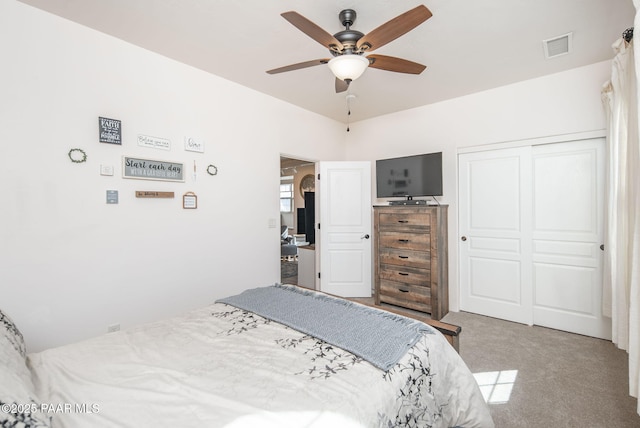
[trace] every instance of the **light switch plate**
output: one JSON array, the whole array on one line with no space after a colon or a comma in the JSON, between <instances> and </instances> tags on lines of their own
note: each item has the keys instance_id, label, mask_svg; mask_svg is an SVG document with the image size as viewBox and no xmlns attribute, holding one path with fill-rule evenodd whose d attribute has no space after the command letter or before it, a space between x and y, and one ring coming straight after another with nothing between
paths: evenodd
<instances>
[{"instance_id":1,"label":"light switch plate","mask_svg":"<svg viewBox=\"0 0 640 428\"><path fill-rule=\"evenodd\" d=\"M111 165L101 165L100 174L104 176L113 176L114 174L114 167Z\"/></svg>"}]
</instances>

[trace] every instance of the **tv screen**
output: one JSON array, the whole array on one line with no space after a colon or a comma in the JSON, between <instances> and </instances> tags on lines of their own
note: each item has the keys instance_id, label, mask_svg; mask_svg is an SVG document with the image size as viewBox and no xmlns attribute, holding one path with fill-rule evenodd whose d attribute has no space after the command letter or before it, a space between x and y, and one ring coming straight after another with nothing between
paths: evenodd
<instances>
[{"instance_id":1,"label":"tv screen","mask_svg":"<svg viewBox=\"0 0 640 428\"><path fill-rule=\"evenodd\" d=\"M442 152L379 160L376 160L376 181L378 198L428 196L442 196L443 192L442 179Z\"/></svg>"}]
</instances>

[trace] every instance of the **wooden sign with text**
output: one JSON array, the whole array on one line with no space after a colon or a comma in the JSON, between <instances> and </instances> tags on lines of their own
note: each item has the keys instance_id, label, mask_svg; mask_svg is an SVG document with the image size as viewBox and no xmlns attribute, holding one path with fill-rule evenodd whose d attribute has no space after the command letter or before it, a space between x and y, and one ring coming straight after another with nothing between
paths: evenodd
<instances>
[{"instance_id":1,"label":"wooden sign with text","mask_svg":"<svg viewBox=\"0 0 640 428\"><path fill-rule=\"evenodd\" d=\"M136 198L174 198L174 192L154 191L136 191Z\"/></svg>"}]
</instances>

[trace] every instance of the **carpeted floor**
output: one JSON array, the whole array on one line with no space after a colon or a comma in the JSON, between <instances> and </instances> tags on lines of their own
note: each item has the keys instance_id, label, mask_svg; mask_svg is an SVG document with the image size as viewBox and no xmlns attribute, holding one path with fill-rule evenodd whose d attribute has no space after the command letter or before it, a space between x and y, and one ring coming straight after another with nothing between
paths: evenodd
<instances>
[{"instance_id":1,"label":"carpeted floor","mask_svg":"<svg viewBox=\"0 0 640 428\"><path fill-rule=\"evenodd\" d=\"M637 399L628 396L628 361L626 352L617 349L612 342L540 327L533 327L464 312L451 312L444 317L443 321L461 326L460 353L463 359L477 378L489 401L491 412L497 428L538 427L624 428L640 427L640 417L636 412Z\"/></svg>"}]
</instances>

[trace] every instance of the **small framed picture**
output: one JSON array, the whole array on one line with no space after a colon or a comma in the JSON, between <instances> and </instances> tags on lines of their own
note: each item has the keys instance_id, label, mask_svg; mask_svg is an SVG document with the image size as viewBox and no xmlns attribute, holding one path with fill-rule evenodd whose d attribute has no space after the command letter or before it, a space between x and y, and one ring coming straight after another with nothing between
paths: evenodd
<instances>
[{"instance_id":1,"label":"small framed picture","mask_svg":"<svg viewBox=\"0 0 640 428\"><path fill-rule=\"evenodd\" d=\"M186 192L183 196L183 208L186 209L197 209L197 196L192 192Z\"/></svg>"}]
</instances>

